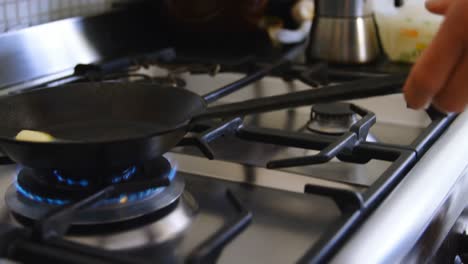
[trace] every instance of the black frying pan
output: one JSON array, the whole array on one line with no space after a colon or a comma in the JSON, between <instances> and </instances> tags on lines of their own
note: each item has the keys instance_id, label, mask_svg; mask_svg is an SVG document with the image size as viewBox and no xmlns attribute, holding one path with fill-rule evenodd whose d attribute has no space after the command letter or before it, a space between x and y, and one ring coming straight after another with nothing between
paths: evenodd
<instances>
[{"instance_id":1,"label":"black frying pan","mask_svg":"<svg viewBox=\"0 0 468 264\"><path fill-rule=\"evenodd\" d=\"M404 76L392 76L357 81L341 85L269 97L213 107L207 107L207 102L200 96L184 89L156 87L152 85L129 83L91 83L71 84L60 87L46 89L0 98L0 148L13 160L28 167L41 168L118 168L125 167L160 156L176 145L186 134L194 120L206 118L224 117L248 114L317 103L352 99L399 92L404 81ZM23 129L43 131L52 135L58 140L48 143L19 141L15 139L16 134Z\"/></svg>"}]
</instances>

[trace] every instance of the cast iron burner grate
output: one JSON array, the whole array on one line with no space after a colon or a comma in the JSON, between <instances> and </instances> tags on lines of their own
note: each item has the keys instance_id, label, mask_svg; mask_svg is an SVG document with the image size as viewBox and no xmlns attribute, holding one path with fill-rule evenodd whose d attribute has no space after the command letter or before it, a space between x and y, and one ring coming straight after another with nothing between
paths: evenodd
<instances>
[{"instance_id":1,"label":"cast iron burner grate","mask_svg":"<svg viewBox=\"0 0 468 264\"><path fill-rule=\"evenodd\" d=\"M165 158L161 157L147 162L139 166L132 166L126 169L100 170L85 170L81 169L75 170L41 169L23 168L19 171L16 182L9 187L6 198L7 205L17 215L34 220L39 220L48 212L58 207L68 205L91 196L100 190L109 186L116 186L118 190L86 209L81 211L72 222L77 225L90 224L99 224L124 221L146 215L162 209L177 201L184 189L184 182L182 178L177 176L176 167L171 165Z\"/></svg>"}]
</instances>

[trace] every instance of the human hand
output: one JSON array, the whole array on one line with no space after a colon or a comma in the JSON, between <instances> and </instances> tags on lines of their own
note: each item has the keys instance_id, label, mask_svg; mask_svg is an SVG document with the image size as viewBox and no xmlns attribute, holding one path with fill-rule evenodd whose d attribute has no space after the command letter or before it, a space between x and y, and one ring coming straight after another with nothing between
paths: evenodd
<instances>
[{"instance_id":1,"label":"human hand","mask_svg":"<svg viewBox=\"0 0 468 264\"><path fill-rule=\"evenodd\" d=\"M432 42L414 65L403 89L407 103L410 108L419 109L424 108L431 104L440 110L447 112L462 112L465 108L468 102L468 54L466 50L468 46L468 0L428 0L426 4L427 9L434 13L445 15L445 19Z\"/></svg>"}]
</instances>

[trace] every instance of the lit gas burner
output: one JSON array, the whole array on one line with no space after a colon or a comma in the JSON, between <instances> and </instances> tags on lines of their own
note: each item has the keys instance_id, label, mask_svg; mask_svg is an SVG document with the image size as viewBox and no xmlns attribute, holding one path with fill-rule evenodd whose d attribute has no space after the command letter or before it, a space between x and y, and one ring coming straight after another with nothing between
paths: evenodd
<instances>
[{"instance_id":1,"label":"lit gas burner","mask_svg":"<svg viewBox=\"0 0 468 264\"><path fill-rule=\"evenodd\" d=\"M124 169L100 170L85 170L81 169L69 170L52 169L54 170L23 168L19 171L16 182L9 187L6 197L7 204L14 213L22 217L33 220L41 219L45 214L56 207L66 205L83 199L110 185L122 186L137 183L148 182L159 179L163 182L164 178L169 180L169 186L150 186L133 190L120 192L97 202L94 205L80 211L72 223L76 225L91 224L99 224L124 221L150 214L167 207L177 201L184 189L183 179L177 175L175 166L172 165L163 157L150 161L140 166L133 166Z\"/></svg>"},{"instance_id":2,"label":"lit gas burner","mask_svg":"<svg viewBox=\"0 0 468 264\"><path fill-rule=\"evenodd\" d=\"M314 132L325 134L330 134L335 135L342 134L349 131L350 127L358 121L358 115L351 109L351 105L347 103L330 103L328 104L317 104L312 107L311 116L311 120L308 125L308 129Z\"/></svg>"}]
</instances>

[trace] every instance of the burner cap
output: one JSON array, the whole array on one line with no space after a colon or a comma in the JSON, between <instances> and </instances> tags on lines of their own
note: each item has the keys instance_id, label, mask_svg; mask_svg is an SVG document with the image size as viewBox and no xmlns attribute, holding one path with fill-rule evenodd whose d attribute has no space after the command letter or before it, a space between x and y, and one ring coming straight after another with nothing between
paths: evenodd
<instances>
[{"instance_id":1,"label":"burner cap","mask_svg":"<svg viewBox=\"0 0 468 264\"><path fill-rule=\"evenodd\" d=\"M349 131L350 127L358 121L358 116L351 108L351 104L347 103L329 103L327 104L317 104L312 107L311 114L311 119L308 125L308 129L315 132L325 134L331 134L333 135L342 134Z\"/></svg>"}]
</instances>

